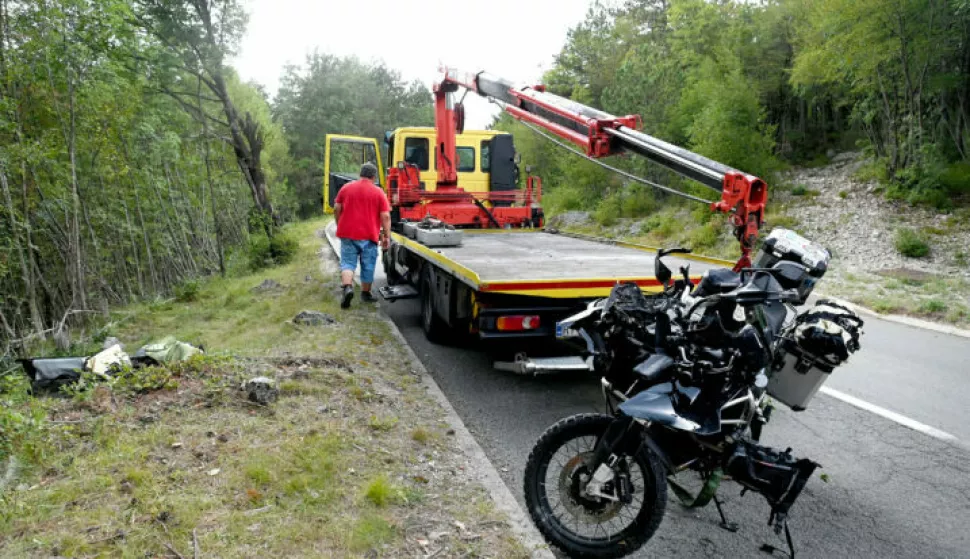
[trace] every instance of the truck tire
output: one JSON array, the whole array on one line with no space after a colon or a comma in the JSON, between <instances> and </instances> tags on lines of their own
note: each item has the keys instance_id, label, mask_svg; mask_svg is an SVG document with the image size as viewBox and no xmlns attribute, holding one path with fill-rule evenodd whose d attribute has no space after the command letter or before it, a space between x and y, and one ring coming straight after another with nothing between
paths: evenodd
<instances>
[{"instance_id":1,"label":"truck tire","mask_svg":"<svg viewBox=\"0 0 970 559\"><path fill-rule=\"evenodd\" d=\"M433 273L428 265L422 273L420 289L421 317L421 323L427 339L434 343L442 343L446 339L448 330L446 325L442 319L438 316L435 303Z\"/></svg>"}]
</instances>

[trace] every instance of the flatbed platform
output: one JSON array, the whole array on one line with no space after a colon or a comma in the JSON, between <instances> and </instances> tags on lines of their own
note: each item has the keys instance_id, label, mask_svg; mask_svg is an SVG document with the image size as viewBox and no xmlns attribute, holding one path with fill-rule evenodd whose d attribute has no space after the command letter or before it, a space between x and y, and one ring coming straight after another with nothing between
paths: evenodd
<instances>
[{"instance_id":1,"label":"flatbed platform","mask_svg":"<svg viewBox=\"0 0 970 559\"><path fill-rule=\"evenodd\" d=\"M660 290L659 283L654 276L655 248L626 243L545 232L465 230L462 244L456 247L430 248L401 235L394 235L396 241L434 261L438 265L477 291L565 298L606 296L617 281L634 281L645 290ZM665 262L677 276L680 265L690 264L690 276L695 280L709 268L733 266L733 262L694 255L665 256Z\"/></svg>"}]
</instances>

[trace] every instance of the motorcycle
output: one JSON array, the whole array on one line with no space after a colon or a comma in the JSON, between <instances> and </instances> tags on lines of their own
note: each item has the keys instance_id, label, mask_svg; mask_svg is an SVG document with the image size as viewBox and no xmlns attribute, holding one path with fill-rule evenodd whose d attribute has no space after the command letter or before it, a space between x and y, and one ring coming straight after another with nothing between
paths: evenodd
<instances>
[{"instance_id":1,"label":"motorcycle","mask_svg":"<svg viewBox=\"0 0 970 559\"><path fill-rule=\"evenodd\" d=\"M707 271L695 288L685 267L676 281L662 258L688 249L659 250L654 271L664 290L648 297L634 284L618 284L607 299L591 302L585 310L557 324L557 337L577 344L599 373L608 414L579 414L561 420L543 432L529 455L524 476L524 491L529 513L546 540L572 557L607 558L626 556L646 544L661 523L668 500L667 484L684 505L693 507L715 502L723 528L734 531L738 528L726 520L716 491L722 480L731 480L765 497L771 507L769 522L778 534L784 531L790 554L795 553L788 525L788 513L819 464L759 444L759 438L774 409L769 393L796 410L803 409L832 369L857 349L862 322L853 312L829 301L820 301L814 309L799 314L795 306L804 304L819 274L794 259L760 258L754 262L765 266L735 271L716 269ZM703 489L693 496L672 477L685 470L697 473L703 481Z\"/></svg>"}]
</instances>

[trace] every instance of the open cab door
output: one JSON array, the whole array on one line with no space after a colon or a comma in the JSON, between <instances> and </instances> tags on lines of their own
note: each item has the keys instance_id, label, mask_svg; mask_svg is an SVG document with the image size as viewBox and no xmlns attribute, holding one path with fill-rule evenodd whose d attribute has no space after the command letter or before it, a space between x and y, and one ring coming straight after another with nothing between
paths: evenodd
<instances>
[{"instance_id":1,"label":"open cab door","mask_svg":"<svg viewBox=\"0 0 970 559\"><path fill-rule=\"evenodd\" d=\"M378 176L374 182L384 188L385 175L377 140L372 138L333 134L327 134L325 138L323 199L323 209L325 214L332 214L334 202L339 191L342 186L359 178L360 169L363 164L369 162L375 164L378 169Z\"/></svg>"}]
</instances>

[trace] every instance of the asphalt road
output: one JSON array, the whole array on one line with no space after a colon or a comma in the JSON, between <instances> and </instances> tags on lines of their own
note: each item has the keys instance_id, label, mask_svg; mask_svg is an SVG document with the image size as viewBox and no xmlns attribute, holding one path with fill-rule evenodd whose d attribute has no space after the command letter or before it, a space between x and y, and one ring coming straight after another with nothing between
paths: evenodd
<instances>
[{"instance_id":1,"label":"asphalt road","mask_svg":"<svg viewBox=\"0 0 970 559\"><path fill-rule=\"evenodd\" d=\"M823 465L828 482L814 476L792 512L791 525L799 557L827 558L840 557L911 557L920 559L970 557L970 422L970 339L958 338L873 319L868 321L862 349L826 385L950 433L960 439L956 444L941 441L820 393L804 413L778 408L761 441L774 447L792 447L796 455L810 457ZM491 369L491 357L480 348L435 345L426 341L418 321L418 304L414 300L382 304L498 469L513 494L522 502L522 477L525 460L534 441L550 424L572 413L602 410L598 381L585 375L524 377ZM784 542L767 527L768 505L757 495L738 496L738 486L728 483L721 490L729 520L740 523L740 531L732 534L719 528L716 509L687 510L671 502L659 531L636 557L769 557L758 548L767 542L784 550Z\"/></svg>"}]
</instances>

